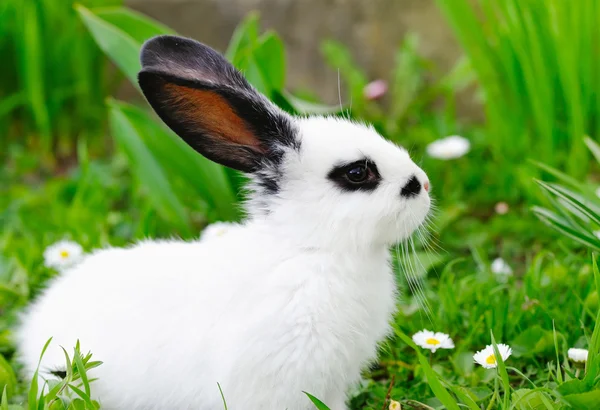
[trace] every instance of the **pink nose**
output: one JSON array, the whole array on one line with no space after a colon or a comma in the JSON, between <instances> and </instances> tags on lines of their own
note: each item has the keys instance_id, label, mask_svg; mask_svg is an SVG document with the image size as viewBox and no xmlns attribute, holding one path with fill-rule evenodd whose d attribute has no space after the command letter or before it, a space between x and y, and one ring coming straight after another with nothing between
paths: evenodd
<instances>
[{"instance_id":1,"label":"pink nose","mask_svg":"<svg viewBox=\"0 0 600 410\"><path fill-rule=\"evenodd\" d=\"M428 192L430 188L430 186L429 181L425 181L423 185L426 192Z\"/></svg>"}]
</instances>

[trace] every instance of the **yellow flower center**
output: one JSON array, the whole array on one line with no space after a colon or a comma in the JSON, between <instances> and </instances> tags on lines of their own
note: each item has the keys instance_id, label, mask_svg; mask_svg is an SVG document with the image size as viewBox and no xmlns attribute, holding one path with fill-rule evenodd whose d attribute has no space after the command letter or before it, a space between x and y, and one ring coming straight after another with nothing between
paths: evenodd
<instances>
[{"instance_id":1,"label":"yellow flower center","mask_svg":"<svg viewBox=\"0 0 600 410\"><path fill-rule=\"evenodd\" d=\"M389 407L389 410L401 410L401 406L399 402L397 401L391 400Z\"/></svg>"},{"instance_id":2,"label":"yellow flower center","mask_svg":"<svg viewBox=\"0 0 600 410\"><path fill-rule=\"evenodd\" d=\"M65 250L60 251L60 257L64 259L68 257L69 256L69 252Z\"/></svg>"},{"instance_id":3,"label":"yellow flower center","mask_svg":"<svg viewBox=\"0 0 600 410\"><path fill-rule=\"evenodd\" d=\"M439 345L440 343L440 341L434 338L430 338L426 340L426 343L430 345Z\"/></svg>"},{"instance_id":4,"label":"yellow flower center","mask_svg":"<svg viewBox=\"0 0 600 410\"><path fill-rule=\"evenodd\" d=\"M486 358L486 363L490 365L492 365L496 364L496 359L494 354L492 354Z\"/></svg>"}]
</instances>

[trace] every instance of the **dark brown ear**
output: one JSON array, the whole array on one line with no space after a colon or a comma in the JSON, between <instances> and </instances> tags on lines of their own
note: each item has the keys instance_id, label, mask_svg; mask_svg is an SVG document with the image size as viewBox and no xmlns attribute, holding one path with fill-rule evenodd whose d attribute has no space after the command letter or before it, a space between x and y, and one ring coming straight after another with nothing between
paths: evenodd
<instances>
[{"instance_id":1,"label":"dark brown ear","mask_svg":"<svg viewBox=\"0 0 600 410\"><path fill-rule=\"evenodd\" d=\"M295 145L295 132L289 117L252 88L240 73L216 51L193 40L172 36L161 36L149 40L144 46L141 53L142 69L138 76L140 86L147 100L162 120L194 149L206 157L220 164L245 172L257 172L269 160L281 156L282 145Z\"/></svg>"}]
</instances>

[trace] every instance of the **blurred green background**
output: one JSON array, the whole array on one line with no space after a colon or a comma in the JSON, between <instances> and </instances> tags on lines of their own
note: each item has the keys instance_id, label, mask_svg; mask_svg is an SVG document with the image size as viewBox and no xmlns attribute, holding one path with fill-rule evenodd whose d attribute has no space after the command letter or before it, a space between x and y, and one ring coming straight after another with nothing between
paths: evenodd
<instances>
[{"instance_id":1,"label":"blurred green background","mask_svg":"<svg viewBox=\"0 0 600 410\"><path fill-rule=\"evenodd\" d=\"M17 404L24 390L16 383L10 329L18 312L55 273L42 265L42 252L48 245L67 237L89 250L109 245L124 245L145 237L195 238L209 222L239 220L242 176L199 157L158 121L138 93L136 81L140 45L150 36L167 33L190 35L223 51L256 88L290 113L343 115L372 123L383 136L406 147L431 178L436 205L435 218L427 236L416 241L412 254L397 258L398 264L416 275L398 276L407 307L397 321L405 333L436 324L464 337L464 348L454 356L454 361L489 338L489 329L507 341L537 322L542 332L551 332L557 320L566 345L589 344L598 303L589 255L600 250L600 205L597 194L600 118L600 2L593 0L478 0L314 2L313 8L284 1L132 1L124 6L120 0L3 0L0 4L0 220L0 351L11 363L0 360L0 386L9 386ZM396 366L411 350L398 339L352 403L352 408L382 408L390 374L424 380L418 385L397 385L393 391L433 405L441 403L415 365ZM427 145L449 135L461 135L472 143L469 153L447 161L427 155ZM468 367L454 370L449 382L475 389L491 382ZM508 261L515 271L507 285L495 282L488 262L500 256ZM475 298L492 283L498 298L483 298L471 306L469 300L447 299L456 283ZM532 377L551 379L544 364L533 361L519 367ZM527 316L516 307L527 299L543 307ZM418 303L420 294L429 297L434 312L427 314ZM475 397L482 406L494 405L492 391ZM543 386L540 395L560 404ZM567 302L570 308L553 311Z\"/></svg>"}]
</instances>

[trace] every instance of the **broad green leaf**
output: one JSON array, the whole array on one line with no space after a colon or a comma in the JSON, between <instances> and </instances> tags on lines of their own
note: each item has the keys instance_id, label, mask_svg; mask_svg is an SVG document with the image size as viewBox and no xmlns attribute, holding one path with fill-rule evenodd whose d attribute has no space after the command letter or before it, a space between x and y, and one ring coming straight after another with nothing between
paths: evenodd
<instances>
[{"instance_id":1,"label":"broad green leaf","mask_svg":"<svg viewBox=\"0 0 600 410\"><path fill-rule=\"evenodd\" d=\"M162 24L128 8L122 7L114 7L110 8L100 8L91 10L97 17L101 19L122 31L131 37L140 45L150 38L160 35L168 34L175 35L175 31Z\"/></svg>"},{"instance_id":2,"label":"broad green leaf","mask_svg":"<svg viewBox=\"0 0 600 410\"><path fill-rule=\"evenodd\" d=\"M279 91L283 90L285 83L286 66L285 61L285 52L283 43L279 36L273 32L266 32L260 39L254 51L255 61L260 68L263 74L263 78L267 81L271 90Z\"/></svg>"},{"instance_id":3,"label":"broad green leaf","mask_svg":"<svg viewBox=\"0 0 600 410\"><path fill-rule=\"evenodd\" d=\"M458 386L448 385L448 388L453 391L456 396L462 401L462 403L472 410L480 410L480 407L476 404L477 397L474 396L474 394L464 387Z\"/></svg>"},{"instance_id":4,"label":"broad green leaf","mask_svg":"<svg viewBox=\"0 0 600 410\"><path fill-rule=\"evenodd\" d=\"M90 409L86 409L86 402L83 400L79 398L77 398L71 402L68 408L68 410L88 410Z\"/></svg>"},{"instance_id":5,"label":"broad green leaf","mask_svg":"<svg viewBox=\"0 0 600 410\"><path fill-rule=\"evenodd\" d=\"M232 64L238 68L241 61L247 53L251 53L258 39L259 31L259 16L257 12L253 12L248 14L244 20L237 26L229 43L225 56Z\"/></svg>"},{"instance_id":6,"label":"broad green leaf","mask_svg":"<svg viewBox=\"0 0 600 410\"><path fill-rule=\"evenodd\" d=\"M14 371L10 365L5 359L1 353L0 356L0 389L6 389L11 396L14 392L17 384L17 380Z\"/></svg>"},{"instance_id":7,"label":"broad green leaf","mask_svg":"<svg viewBox=\"0 0 600 410\"><path fill-rule=\"evenodd\" d=\"M518 389L512 393L513 399L511 409L524 410L554 410L554 407L548 407L548 400L545 396L543 392L538 390L524 389Z\"/></svg>"},{"instance_id":8,"label":"broad green leaf","mask_svg":"<svg viewBox=\"0 0 600 410\"><path fill-rule=\"evenodd\" d=\"M136 176L146 189L148 195L161 214L184 230L188 231L188 219L184 207L175 194L164 169L158 163L144 142L140 131L125 113L113 104L109 108L110 124L113 136L127 156Z\"/></svg>"},{"instance_id":9,"label":"broad green leaf","mask_svg":"<svg viewBox=\"0 0 600 410\"><path fill-rule=\"evenodd\" d=\"M583 381L578 379L574 379L564 383L557 387L557 391L564 396L568 395L584 393L588 391L589 389Z\"/></svg>"},{"instance_id":10,"label":"broad green leaf","mask_svg":"<svg viewBox=\"0 0 600 410\"><path fill-rule=\"evenodd\" d=\"M552 332L544 329L538 325L528 328L522 332L514 339L510 345L513 350L513 355L516 357L533 357L537 355L551 351L554 345L554 338Z\"/></svg>"},{"instance_id":11,"label":"broad green leaf","mask_svg":"<svg viewBox=\"0 0 600 410\"><path fill-rule=\"evenodd\" d=\"M358 66L354 61L348 48L338 42L331 40L325 40L321 46L321 51L324 56L327 63L332 69L339 73L341 77L349 88L351 95L352 106L357 110L361 107L364 100L363 92L365 87L368 83L368 79L366 75Z\"/></svg>"},{"instance_id":12,"label":"broad green leaf","mask_svg":"<svg viewBox=\"0 0 600 410\"><path fill-rule=\"evenodd\" d=\"M132 84L137 85L137 75L141 68L139 56L141 44L120 28L104 20L82 5L75 5L76 9L84 23L100 48L104 51L126 76Z\"/></svg>"},{"instance_id":13,"label":"broad green leaf","mask_svg":"<svg viewBox=\"0 0 600 410\"><path fill-rule=\"evenodd\" d=\"M587 392L576 394L572 394L561 397L567 402L575 409L597 409L600 402L600 390L595 390Z\"/></svg>"},{"instance_id":14,"label":"broad green leaf","mask_svg":"<svg viewBox=\"0 0 600 410\"><path fill-rule=\"evenodd\" d=\"M328 406L323 403L322 401L310 394L306 392L304 392L310 400L315 406L318 410L330 410Z\"/></svg>"}]
</instances>

